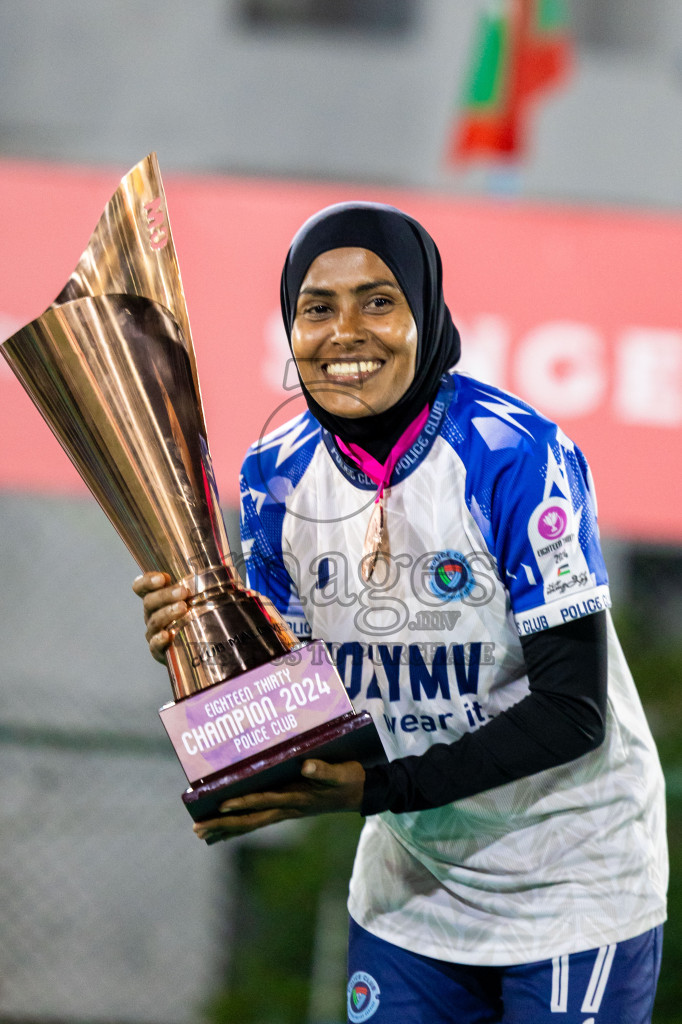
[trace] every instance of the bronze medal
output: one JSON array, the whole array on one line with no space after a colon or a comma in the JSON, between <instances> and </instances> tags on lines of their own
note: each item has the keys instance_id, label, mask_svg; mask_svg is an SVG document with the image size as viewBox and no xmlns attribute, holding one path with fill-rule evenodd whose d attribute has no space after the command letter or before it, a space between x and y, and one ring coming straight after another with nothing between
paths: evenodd
<instances>
[{"instance_id":1,"label":"bronze medal","mask_svg":"<svg viewBox=\"0 0 682 1024\"><path fill-rule=\"evenodd\" d=\"M386 520L385 497L383 493L375 503L369 521L364 541L362 557L362 578L366 583L371 580L379 558L383 556L387 563L390 557L390 547Z\"/></svg>"}]
</instances>

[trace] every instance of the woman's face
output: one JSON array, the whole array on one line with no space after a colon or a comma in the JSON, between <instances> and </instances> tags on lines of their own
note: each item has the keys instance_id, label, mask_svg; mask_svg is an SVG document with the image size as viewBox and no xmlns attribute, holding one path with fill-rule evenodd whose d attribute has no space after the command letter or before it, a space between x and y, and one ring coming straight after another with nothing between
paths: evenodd
<instances>
[{"instance_id":1,"label":"woman's face","mask_svg":"<svg viewBox=\"0 0 682 1024\"><path fill-rule=\"evenodd\" d=\"M299 291L292 333L292 349L303 383L319 404L329 413L352 418L380 413L394 405L405 393L414 377L417 347L417 328L408 303L392 272L376 254L363 248L344 247L324 252L311 263Z\"/></svg>"}]
</instances>

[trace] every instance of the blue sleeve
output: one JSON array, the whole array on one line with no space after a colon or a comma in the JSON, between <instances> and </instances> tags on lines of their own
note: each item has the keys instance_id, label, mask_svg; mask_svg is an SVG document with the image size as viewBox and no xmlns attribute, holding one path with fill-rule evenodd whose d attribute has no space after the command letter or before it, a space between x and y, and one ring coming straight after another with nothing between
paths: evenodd
<instances>
[{"instance_id":1,"label":"blue sleeve","mask_svg":"<svg viewBox=\"0 0 682 1024\"><path fill-rule=\"evenodd\" d=\"M510 596L512 609L519 635L527 635L601 611L610 606L607 575L600 547L595 504L589 469L583 455L553 424L551 436L542 438L503 472L497 480L491 507L495 554Z\"/></svg>"},{"instance_id":2,"label":"blue sleeve","mask_svg":"<svg viewBox=\"0 0 682 1024\"><path fill-rule=\"evenodd\" d=\"M583 454L557 426L514 397L492 389L468 386L466 416L468 423L461 436L460 453L467 469L467 504L497 562L498 571L507 590L518 633L523 637L610 608L608 580L600 546L594 495L589 468Z\"/></svg>"}]
</instances>

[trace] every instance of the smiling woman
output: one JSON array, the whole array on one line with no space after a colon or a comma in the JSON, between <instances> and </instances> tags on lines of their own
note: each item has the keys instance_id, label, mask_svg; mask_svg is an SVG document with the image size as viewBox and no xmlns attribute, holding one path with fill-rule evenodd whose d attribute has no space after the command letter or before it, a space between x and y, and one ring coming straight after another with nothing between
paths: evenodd
<instances>
[{"instance_id":1,"label":"smiling woman","mask_svg":"<svg viewBox=\"0 0 682 1024\"><path fill-rule=\"evenodd\" d=\"M242 469L242 538L249 586L270 598L296 635L325 640L356 708L370 711L388 755L387 765L304 761L300 779L284 787L227 800L216 817L194 824L198 837L228 839L285 819L337 811L358 811L366 817L350 885L348 1020L376 1024L506 1024L520 1020L579 1024L603 1010L607 1019L649 1024L658 973L667 872L662 774L651 735L609 616L610 599L588 463L562 430L519 399L455 371L460 341L444 300L440 259L435 243L419 223L391 207L357 202L328 208L309 220L294 238L281 277L281 309L309 410L250 447ZM140 578L134 586L144 599L150 647L161 657L169 625L185 608L162 579Z\"/></svg>"}]
</instances>

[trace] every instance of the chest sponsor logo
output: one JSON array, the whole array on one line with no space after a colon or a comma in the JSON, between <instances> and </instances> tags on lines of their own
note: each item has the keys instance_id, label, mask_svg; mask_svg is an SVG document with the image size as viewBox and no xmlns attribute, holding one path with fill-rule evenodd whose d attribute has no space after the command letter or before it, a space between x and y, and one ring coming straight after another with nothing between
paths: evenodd
<instances>
[{"instance_id":1,"label":"chest sponsor logo","mask_svg":"<svg viewBox=\"0 0 682 1024\"><path fill-rule=\"evenodd\" d=\"M448 600L460 600L469 595L474 588L475 580L473 572L468 561L460 552L453 550L445 550L435 555L429 564L427 580L429 588L436 597Z\"/></svg>"},{"instance_id":2,"label":"chest sponsor logo","mask_svg":"<svg viewBox=\"0 0 682 1024\"><path fill-rule=\"evenodd\" d=\"M446 710L450 701L458 694L460 706L471 729L475 729L489 719L479 698L480 668L495 665L495 644L491 642L472 642L465 644L424 644L396 645L347 642L329 646L351 701L383 700L385 710L383 717L386 730L391 733L449 731L455 722L454 711ZM413 708L406 713L393 715L391 706L404 701ZM436 701L441 707L429 704Z\"/></svg>"}]
</instances>

